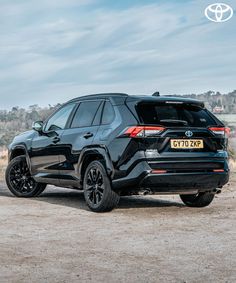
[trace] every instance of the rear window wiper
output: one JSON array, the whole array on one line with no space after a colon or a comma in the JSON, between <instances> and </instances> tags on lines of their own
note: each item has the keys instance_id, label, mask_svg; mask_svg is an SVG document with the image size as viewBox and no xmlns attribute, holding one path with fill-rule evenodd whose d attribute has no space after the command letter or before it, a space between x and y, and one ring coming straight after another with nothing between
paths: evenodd
<instances>
[{"instance_id":1,"label":"rear window wiper","mask_svg":"<svg viewBox=\"0 0 236 283\"><path fill-rule=\"evenodd\" d=\"M188 126L188 122L184 120L180 120L170 119L164 119L159 121L162 123L173 124Z\"/></svg>"}]
</instances>

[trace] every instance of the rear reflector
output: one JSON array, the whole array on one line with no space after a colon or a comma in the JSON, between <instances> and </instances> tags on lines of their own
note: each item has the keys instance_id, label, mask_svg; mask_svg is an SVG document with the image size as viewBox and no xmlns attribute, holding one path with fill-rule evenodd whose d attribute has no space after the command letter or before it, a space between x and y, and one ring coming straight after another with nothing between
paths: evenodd
<instances>
[{"instance_id":1,"label":"rear reflector","mask_svg":"<svg viewBox=\"0 0 236 283\"><path fill-rule=\"evenodd\" d=\"M163 174L168 172L165 170L152 170L151 173L156 174Z\"/></svg>"},{"instance_id":2,"label":"rear reflector","mask_svg":"<svg viewBox=\"0 0 236 283\"><path fill-rule=\"evenodd\" d=\"M134 126L127 129L124 134L128 136L133 138L144 137L154 136L159 134L166 129L164 127L146 126Z\"/></svg>"},{"instance_id":3,"label":"rear reflector","mask_svg":"<svg viewBox=\"0 0 236 283\"><path fill-rule=\"evenodd\" d=\"M223 172L224 172L224 169L215 169L212 171L217 173L218 171L218 173Z\"/></svg>"},{"instance_id":4,"label":"rear reflector","mask_svg":"<svg viewBox=\"0 0 236 283\"><path fill-rule=\"evenodd\" d=\"M208 129L214 133L214 134L223 135L227 136L227 138L230 134L230 128L226 127L209 127Z\"/></svg>"}]
</instances>

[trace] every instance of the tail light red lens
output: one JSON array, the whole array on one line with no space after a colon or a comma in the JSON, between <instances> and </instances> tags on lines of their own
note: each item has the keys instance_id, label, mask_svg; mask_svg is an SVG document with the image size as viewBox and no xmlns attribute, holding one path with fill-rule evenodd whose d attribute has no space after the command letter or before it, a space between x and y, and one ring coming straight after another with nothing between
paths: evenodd
<instances>
[{"instance_id":1,"label":"tail light red lens","mask_svg":"<svg viewBox=\"0 0 236 283\"><path fill-rule=\"evenodd\" d=\"M214 169L213 172L220 173L224 172L224 169Z\"/></svg>"},{"instance_id":2,"label":"tail light red lens","mask_svg":"<svg viewBox=\"0 0 236 283\"><path fill-rule=\"evenodd\" d=\"M144 137L155 136L159 134L165 130L165 128L164 127L152 126L134 126L127 129L124 134L128 136L133 138Z\"/></svg>"},{"instance_id":3,"label":"tail light red lens","mask_svg":"<svg viewBox=\"0 0 236 283\"><path fill-rule=\"evenodd\" d=\"M209 127L208 129L214 133L215 134L221 135L225 135L227 138L230 134L230 128L226 127Z\"/></svg>"}]
</instances>

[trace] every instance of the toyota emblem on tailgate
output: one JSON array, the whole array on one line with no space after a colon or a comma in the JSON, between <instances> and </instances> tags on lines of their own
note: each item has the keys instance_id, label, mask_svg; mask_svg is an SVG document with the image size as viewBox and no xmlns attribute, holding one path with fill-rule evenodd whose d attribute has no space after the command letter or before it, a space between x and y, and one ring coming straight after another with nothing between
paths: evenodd
<instances>
[{"instance_id":1,"label":"toyota emblem on tailgate","mask_svg":"<svg viewBox=\"0 0 236 283\"><path fill-rule=\"evenodd\" d=\"M190 137L189 138L193 136L193 132L189 130L185 132L186 137Z\"/></svg>"}]
</instances>

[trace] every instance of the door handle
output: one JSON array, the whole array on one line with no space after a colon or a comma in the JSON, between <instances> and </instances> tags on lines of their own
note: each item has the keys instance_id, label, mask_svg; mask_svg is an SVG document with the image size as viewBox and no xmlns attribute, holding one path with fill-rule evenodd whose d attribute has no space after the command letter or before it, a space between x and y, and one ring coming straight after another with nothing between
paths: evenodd
<instances>
[{"instance_id":1,"label":"door handle","mask_svg":"<svg viewBox=\"0 0 236 283\"><path fill-rule=\"evenodd\" d=\"M93 133L89 132L87 133L83 136L85 139L89 139L87 138L93 137Z\"/></svg>"},{"instance_id":2,"label":"door handle","mask_svg":"<svg viewBox=\"0 0 236 283\"><path fill-rule=\"evenodd\" d=\"M60 139L59 137L54 137L52 140L52 142L56 144L57 143L61 140Z\"/></svg>"}]
</instances>

